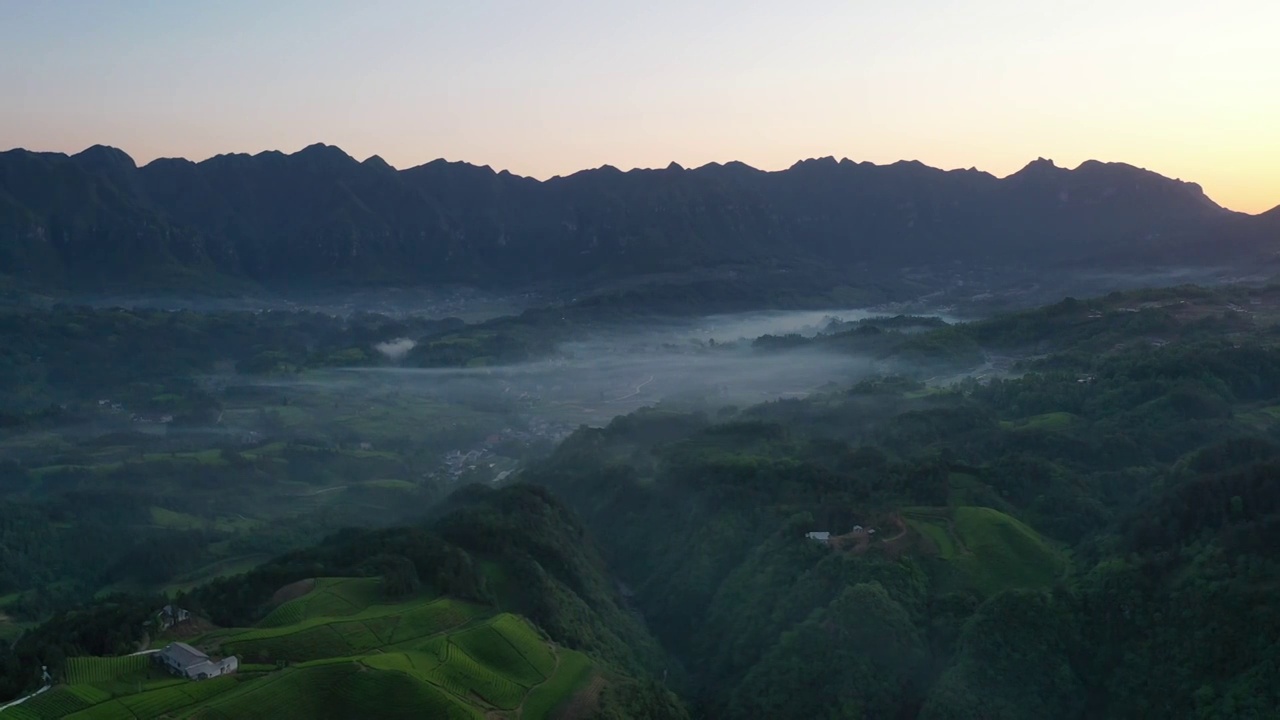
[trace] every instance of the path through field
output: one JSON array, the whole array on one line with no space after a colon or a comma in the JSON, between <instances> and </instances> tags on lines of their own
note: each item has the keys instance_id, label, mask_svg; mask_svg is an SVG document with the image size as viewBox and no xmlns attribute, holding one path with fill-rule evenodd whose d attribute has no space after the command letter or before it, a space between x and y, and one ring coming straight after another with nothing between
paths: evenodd
<instances>
[{"instance_id":1,"label":"path through field","mask_svg":"<svg viewBox=\"0 0 1280 720\"><path fill-rule=\"evenodd\" d=\"M901 516L896 514L892 517L892 521L899 530L896 534L889 538L882 541L888 543L894 542L904 536L908 530L908 526Z\"/></svg>"},{"instance_id":2,"label":"path through field","mask_svg":"<svg viewBox=\"0 0 1280 720\"><path fill-rule=\"evenodd\" d=\"M26 696L22 697L3 705L0 705L0 712L8 708L20 705L34 697L35 697L47 691L51 688L51 685L45 685L45 686L34 692Z\"/></svg>"},{"instance_id":3,"label":"path through field","mask_svg":"<svg viewBox=\"0 0 1280 720\"><path fill-rule=\"evenodd\" d=\"M613 399L609 402L619 402L639 395L644 387L654 381L655 377L651 375L644 381L636 385L634 389L631 393Z\"/></svg>"},{"instance_id":4,"label":"path through field","mask_svg":"<svg viewBox=\"0 0 1280 720\"><path fill-rule=\"evenodd\" d=\"M341 485L314 491L300 495L298 497L311 497L347 488L347 485Z\"/></svg>"},{"instance_id":5,"label":"path through field","mask_svg":"<svg viewBox=\"0 0 1280 720\"><path fill-rule=\"evenodd\" d=\"M542 685L551 680L559 669L561 658L557 647L555 652L552 653L555 660L555 665L552 672L541 682L529 688L529 691L525 693L524 699L516 709L516 717L519 718L523 717L524 707L525 702L528 698L533 689Z\"/></svg>"}]
</instances>

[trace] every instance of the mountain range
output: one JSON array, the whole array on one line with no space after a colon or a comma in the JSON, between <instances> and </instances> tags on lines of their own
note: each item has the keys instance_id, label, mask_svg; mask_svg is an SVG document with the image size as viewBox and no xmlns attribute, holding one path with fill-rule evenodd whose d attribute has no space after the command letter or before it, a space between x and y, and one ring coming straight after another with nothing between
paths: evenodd
<instances>
[{"instance_id":1,"label":"mountain range","mask_svg":"<svg viewBox=\"0 0 1280 720\"><path fill-rule=\"evenodd\" d=\"M227 154L206 160L160 159L140 167L122 150L98 145L72 156L16 149L0 154L0 275L22 285L71 292L201 288L227 282L267 287L302 284L388 285L438 283L507 286L741 265L776 268L881 268L953 263L1034 268L1107 268L1181 264L1255 264L1280 246L1280 208L1254 216L1229 211L1210 200L1198 186L1124 164L1089 161L1069 170L1040 158L1006 178L972 170L943 171L911 160L884 165L827 158L804 160L783 171L762 171L738 162L624 172L609 166L542 181L465 163L440 161L398 171L377 156L359 162L335 146L316 144L295 153Z\"/></svg>"}]
</instances>

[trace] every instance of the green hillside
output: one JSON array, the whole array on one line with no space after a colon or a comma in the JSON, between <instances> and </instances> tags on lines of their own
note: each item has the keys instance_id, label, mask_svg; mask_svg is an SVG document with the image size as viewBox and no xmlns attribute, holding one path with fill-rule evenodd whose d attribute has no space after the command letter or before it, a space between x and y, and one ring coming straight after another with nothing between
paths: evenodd
<instances>
[{"instance_id":1,"label":"green hillside","mask_svg":"<svg viewBox=\"0 0 1280 720\"><path fill-rule=\"evenodd\" d=\"M958 538L968 552L959 558L959 562L977 589L989 595L1009 588L1038 588L1050 586L1063 572L1066 561L1038 533L1014 518L993 509L981 507L959 507L954 510L955 527Z\"/></svg>"},{"instance_id":2,"label":"green hillside","mask_svg":"<svg viewBox=\"0 0 1280 720\"><path fill-rule=\"evenodd\" d=\"M63 717L85 720L105 720L162 717L233 690L243 680L250 679L251 675L221 677L198 683L175 678L154 667L146 654L113 658L78 657L67 659L63 673L67 683L35 697L23 704L0 712L0 718L20 720L50 720Z\"/></svg>"},{"instance_id":3,"label":"green hillside","mask_svg":"<svg viewBox=\"0 0 1280 720\"><path fill-rule=\"evenodd\" d=\"M311 590L278 606L255 628L216 630L190 642L214 654L237 655L243 664L239 674L193 683L165 675L144 655L110 658L78 657L67 660L63 675L68 683L0 714L4 720L40 720L67 717L101 720L165 717L216 718L345 718L362 716L457 719L506 717L541 718L568 701L596 672L595 663L580 653L551 645L533 625L514 614L495 614L478 605L427 595L395 603L382 601L376 578L323 578L304 585Z\"/></svg>"},{"instance_id":4,"label":"green hillside","mask_svg":"<svg viewBox=\"0 0 1280 720\"><path fill-rule=\"evenodd\" d=\"M1050 586L1065 570L1065 561L1061 554L1034 530L1011 516L991 508L964 506L952 508L908 508L901 512L908 526L920 535L922 552L945 561L959 572L965 584L984 595L991 595L1008 588L1042 588Z\"/></svg>"},{"instance_id":5,"label":"green hillside","mask_svg":"<svg viewBox=\"0 0 1280 720\"><path fill-rule=\"evenodd\" d=\"M300 597L284 602L258 624L263 627L276 627L293 624L312 617L336 617L354 614L374 603L379 598L379 584L377 578L317 578L308 582L312 588Z\"/></svg>"}]
</instances>

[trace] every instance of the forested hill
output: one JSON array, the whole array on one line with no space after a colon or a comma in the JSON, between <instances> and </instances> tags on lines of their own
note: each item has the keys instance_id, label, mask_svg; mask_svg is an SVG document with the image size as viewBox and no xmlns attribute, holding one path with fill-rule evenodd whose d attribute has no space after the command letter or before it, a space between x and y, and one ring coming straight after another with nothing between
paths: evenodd
<instances>
[{"instance_id":1,"label":"forested hill","mask_svg":"<svg viewBox=\"0 0 1280 720\"><path fill-rule=\"evenodd\" d=\"M963 325L907 316L828 322L818 335L761 336L749 352L784 364L819 351L872 357L894 373L825 384L806 395L750 406L674 400L569 434L549 455L532 455L514 471L450 482L447 500L412 482L419 453L434 453L432 415L412 415L392 402L413 393L311 397L235 392L228 417L257 397L268 429L332 406L334 424L371 433L329 443L327 425L306 424L293 441L158 452L123 432L72 444L77 394L108 418L121 398L144 417L171 411L175 442L218 406L205 389L176 382L218 360L281 380L302 368L340 366L378 339L412 333L429 346L457 328L419 321L254 315L218 317L65 309L15 315L10 367L41 397L68 402L11 414L13 461L1 467L0 610L22 623L0 643L0 698L35 689L41 664L55 672L53 689L4 718L123 717L116 706L210 711L196 717L311 717L424 713L452 702L465 717L544 717L568 698L599 699L595 718L895 718L926 720L1137 718L1272 718L1280 704L1280 606L1275 599L1280 549L1280 287L1146 290L1058 304ZM196 613L191 642L244 656L238 677L193 688L130 670L123 654L169 641L142 624L170 600ZM103 380L75 370L89 337L118 356L144 336L184 339ZM486 656L481 636L537 652L533 664ZM281 531L310 517L329 531L356 522L366 526L307 541ZM200 557L242 560L244 549L273 553L222 571ZM348 409L379 404L386 430ZM408 426L421 446L390 438Z\"/></svg>"},{"instance_id":2,"label":"forested hill","mask_svg":"<svg viewBox=\"0 0 1280 720\"><path fill-rule=\"evenodd\" d=\"M29 703L0 713L0 717L27 720L64 717L337 718L360 717L516 718L587 717L602 720L645 718L672 720L688 717L678 699L660 683L665 654L630 611L578 520L541 487L517 486L494 491L476 486L455 494L431 523L381 530L345 530L306 550L286 554L241 576L214 582L174 598L119 595L107 597L77 611L59 614L8 646L0 643L0 699L37 686L41 666L49 666L57 687ZM160 648L175 640L241 659L235 676L179 684L132 653L140 646ZM158 608L172 600L196 617L165 631L153 622Z\"/></svg>"},{"instance_id":3,"label":"forested hill","mask_svg":"<svg viewBox=\"0 0 1280 720\"><path fill-rule=\"evenodd\" d=\"M782 172L763 172L739 163L622 172L608 166L542 182L482 167L440 160L399 172L375 156L361 163L335 147L317 144L293 154L223 155L198 163L166 158L139 167L121 150L97 146L72 156L16 150L0 153L0 276L28 287L82 291L270 286L341 282L368 284L444 282L502 285L751 264L756 269L912 265L958 261L998 265L1119 267L1128 264L1242 261L1268 255L1280 236L1280 216L1243 216L1218 207L1195 186L1130 166L1089 161L1071 171L1040 159L1005 179L974 170L944 171L907 161L883 166L827 158L803 161Z\"/></svg>"},{"instance_id":4,"label":"forested hill","mask_svg":"<svg viewBox=\"0 0 1280 720\"><path fill-rule=\"evenodd\" d=\"M606 428L580 430L522 479L544 483L581 513L659 639L688 671L683 689L698 715L719 718L918 718L925 720L1136 718L1273 718L1280 704L1277 654L1280 503L1280 355L1273 314L1246 298L1247 310L1194 290L1061 304L962 328L988 347L1052 348L1011 377L968 379L945 389L894 377L716 416L655 408L618 419Z\"/></svg>"}]
</instances>

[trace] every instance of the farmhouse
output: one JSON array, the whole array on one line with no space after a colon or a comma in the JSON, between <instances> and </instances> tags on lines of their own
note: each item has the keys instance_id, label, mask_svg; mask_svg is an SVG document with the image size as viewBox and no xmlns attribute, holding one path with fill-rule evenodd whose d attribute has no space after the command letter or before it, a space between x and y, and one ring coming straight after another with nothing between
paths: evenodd
<instances>
[{"instance_id":1,"label":"farmhouse","mask_svg":"<svg viewBox=\"0 0 1280 720\"><path fill-rule=\"evenodd\" d=\"M200 680L233 673L238 669L238 659L234 656L214 661L205 653L183 642L174 642L165 647L162 651L154 655L155 660L173 674L193 680Z\"/></svg>"},{"instance_id":2,"label":"farmhouse","mask_svg":"<svg viewBox=\"0 0 1280 720\"><path fill-rule=\"evenodd\" d=\"M830 532L826 531L814 531L806 534L806 537L813 540L824 543L828 543L830 539Z\"/></svg>"},{"instance_id":3,"label":"farmhouse","mask_svg":"<svg viewBox=\"0 0 1280 720\"><path fill-rule=\"evenodd\" d=\"M164 631L178 624L188 621L191 617L190 612L186 610L170 604L163 607L156 615L155 621L160 631Z\"/></svg>"}]
</instances>

